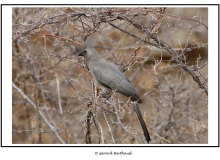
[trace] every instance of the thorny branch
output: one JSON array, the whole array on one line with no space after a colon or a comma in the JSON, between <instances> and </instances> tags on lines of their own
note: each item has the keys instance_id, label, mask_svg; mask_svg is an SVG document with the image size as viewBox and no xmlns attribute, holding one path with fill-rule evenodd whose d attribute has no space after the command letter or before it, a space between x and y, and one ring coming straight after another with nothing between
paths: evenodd
<instances>
[{"instance_id":1,"label":"thorny branch","mask_svg":"<svg viewBox=\"0 0 220 160\"><path fill-rule=\"evenodd\" d=\"M86 10L82 8L77 9L52 15L41 15L41 18L35 21L35 24L25 25L25 23L15 24L12 26L14 30L12 41L14 46L13 51L13 62L18 62L21 67L22 72L27 72L24 68L28 68L31 73L31 69L28 65L39 67L36 71L35 75L30 75L36 82L26 82L18 80L23 74L18 74L15 81L20 82L21 88L15 87L13 82L13 87L17 89L20 94L37 109L40 115L61 143L69 142L71 137L67 128L71 128L73 137L73 142L80 143L102 143L111 142L115 144L125 141L125 136L131 140L130 134L136 140L145 143L136 132L134 125L131 132L129 128L121 122L121 113L126 112L130 103L129 100L125 102L120 100L121 98L116 98L114 93L113 99L106 99L99 95L93 96L89 95L91 88L91 77L79 66L83 66L79 60L72 56L77 49L69 51L65 48L66 42L71 42L75 46L81 46L80 38L85 40L89 35L104 34L108 35L108 29L119 30L118 34L122 37L122 33L127 36L133 37L137 39L136 43L123 48L119 48L120 44L110 43L108 47L99 47L99 49L112 50L111 44L117 46L115 50L105 53L103 57L115 61L120 59L120 56L116 58L116 51L125 52L131 59L124 63L125 59L121 60L120 64L127 66L126 74L133 70L134 72L130 79L135 83L140 73L145 73L156 82L162 74L159 70L163 67L157 67L158 74L154 78L146 66L151 62L152 53L146 56L146 50L161 52L161 58L159 64L162 62L162 52L168 54L173 58L167 62L170 63L174 62L177 64L164 67L167 72L169 68L180 67L189 74L202 90L200 90L202 95L203 90L208 96L208 88L205 86L209 79L202 76L200 69L204 68L208 63L199 63L200 58L197 59L197 65L193 66L189 66L185 56L186 53L200 48L207 48L207 44L190 42L190 38L194 30L194 26L190 27L191 31L184 47L176 48L172 48L167 42L160 39L158 31L163 24L163 18L167 19L171 18L177 21L184 20L197 22L195 26L202 25L209 29L201 20L196 20L202 16L196 16L189 18L174 16L165 12L167 8L122 8L118 9L114 8L94 8ZM154 136L152 142L158 138L160 142L172 143L173 140L178 143L182 142L188 132L187 128L192 122L183 124L184 130L179 134L179 128L170 123L177 109L172 107L169 113L167 113L167 104L170 99L170 93L169 89L159 90L155 87L150 92L140 89L140 100L143 97L149 98L149 96L155 97L154 92L164 95L159 101L159 105L148 101L145 107L148 106L146 109L149 116L151 129ZM38 101L42 102L46 105L45 112L55 120L56 118L55 127L50 123L39 108L37 104L27 96L25 86L28 85L29 89L35 85L40 87L36 94L42 93L43 101L39 97ZM38 35L44 37L44 47L39 47L34 52L29 47L30 41L25 42L28 49L25 48L18 39L31 35ZM184 101L190 92L188 86L179 92L183 95L171 98L178 108L181 101L185 105ZM53 48L59 48L52 51L55 55L49 54L47 50L46 37L51 37L62 40L53 44ZM77 120L68 117L73 113L72 109L68 110L66 108L71 108L73 102L76 103L76 109L77 113L83 113L79 119L74 115ZM56 81L56 93L55 98L51 98L48 93L52 91L47 86L53 86ZM60 134L57 128L63 125L63 121L65 124L66 141ZM139 20L148 16L154 20L147 26ZM194 129L195 140L200 139L201 133L196 131L196 126L191 125ZM166 132L167 121L173 128L169 128L165 134L161 131L164 127ZM70 69L63 69L64 63L72 62L71 67L67 66ZM75 129L74 123L76 121L84 124ZM128 29L131 26L143 34L139 34ZM94 110L90 109L82 109L89 104L93 106ZM69 27L72 32L65 35L66 27ZM118 136L118 132L122 129L126 134ZM53 59L54 57L62 59L57 64ZM166 111L165 122L160 121ZM77 94L74 94L66 88L72 88ZM193 109L199 109L195 107L190 109L190 115L198 115L191 113ZM50 74L56 75L55 80L50 78ZM84 126L86 130L86 135L81 132ZM32 128L23 131L35 132ZM45 60L44 62L39 63L38 58ZM93 133L92 127L96 128L97 132ZM38 32L46 28L47 32ZM16 105L23 102L16 100ZM41 48L45 48L42 55ZM47 64L52 64L52 66L48 68ZM158 110L151 113L156 107ZM132 53L127 53L130 48ZM93 137L98 137L97 142ZM62 28L64 32L58 32ZM24 59L20 53L24 53ZM41 70L45 71L41 76ZM204 99L204 105L208 104ZM167 137L167 133L173 134ZM181 71L180 77L184 75ZM106 116L107 112L112 114ZM61 116L59 110L63 112ZM59 49L62 48L62 54ZM148 82L149 77L145 80ZM83 138L77 139L82 136L83 134ZM126 27L122 26L126 23ZM70 81L77 82L75 84ZM71 92L71 96L67 93ZM148 105L152 105L150 109ZM165 79L169 76L164 76ZM204 83L201 79L204 78ZM189 92L185 93L186 89ZM59 79L58 76L63 77Z\"/></svg>"},{"instance_id":2,"label":"thorny branch","mask_svg":"<svg viewBox=\"0 0 220 160\"><path fill-rule=\"evenodd\" d=\"M163 49L167 51L173 57L174 61L178 64L187 72L191 75L194 81L198 83L199 87L204 90L207 95L208 95L208 90L201 81L201 80L197 74L189 67L184 63L183 63L182 59L178 56L177 52L172 49L165 41L158 39L156 35L153 34L147 29L142 26L134 20L131 19L131 18L124 16L119 16L116 18L121 19L122 19L129 22L134 25L134 26L142 31L144 31L151 39L156 40L154 41L158 44L150 44L156 47L162 48ZM140 38L138 38L140 40L146 43L149 43L144 40ZM110 23L108 24L110 24L114 27L118 29L119 28ZM124 33L127 33L132 36L134 35L127 32ZM138 37L134 36L135 37L137 38ZM125 30L120 30L123 31Z\"/></svg>"},{"instance_id":3,"label":"thorny branch","mask_svg":"<svg viewBox=\"0 0 220 160\"><path fill-rule=\"evenodd\" d=\"M12 82L12 86L26 99L39 114L47 125L48 125L53 132L54 134L59 140L62 144L66 144L64 140L63 140L58 132L57 128L50 123L44 114L41 110L28 96L16 85Z\"/></svg>"}]
</instances>

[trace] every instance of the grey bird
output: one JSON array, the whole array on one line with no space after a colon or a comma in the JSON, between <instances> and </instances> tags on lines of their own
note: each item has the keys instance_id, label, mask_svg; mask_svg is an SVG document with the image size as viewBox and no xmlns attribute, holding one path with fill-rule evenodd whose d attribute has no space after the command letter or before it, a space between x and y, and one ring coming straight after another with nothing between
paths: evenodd
<instances>
[{"instance_id":1,"label":"grey bird","mask_svg":"<svg viewBox=\"0 0 220 160\"><path fill-rule=\"evenodd\" d=\"M89 69L94 79L109 91L115 90L120 93L128 97L133 101L137 101L141 104L141 101L137 95L137 94L133 86L128 78L126 74L121 71L118 66L113 63L112 63L101 58L100 57L98 52L94 49L93 44L92 44L90 39L87 39L84 43L81 50L78 54L78 56L82 56L86 59L88 66ZM138 107L134 104L134 108L138 117L144 133L146 141L149 143L150 139L151 140L145 123L141 113Z\"/></svg>"}]
</instances>

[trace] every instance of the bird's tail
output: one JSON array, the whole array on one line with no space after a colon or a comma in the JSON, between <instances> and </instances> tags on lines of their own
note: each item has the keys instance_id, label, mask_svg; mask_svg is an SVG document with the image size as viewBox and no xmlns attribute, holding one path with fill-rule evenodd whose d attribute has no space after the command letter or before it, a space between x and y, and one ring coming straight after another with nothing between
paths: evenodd
<instances>
[{"instance_id":1,"label":"bird's tail","mask_svg":"<svg viewBox=\"0 0 220 160\"><path fill-rule=\"evenodd\" d=\"M134 107L134 108L138 117L139 120L143 130L146 141L149 143L150 139L151 141L150 136L145 123L141 113L139 109L135 104Z\"/></svg>"}]
</instances>

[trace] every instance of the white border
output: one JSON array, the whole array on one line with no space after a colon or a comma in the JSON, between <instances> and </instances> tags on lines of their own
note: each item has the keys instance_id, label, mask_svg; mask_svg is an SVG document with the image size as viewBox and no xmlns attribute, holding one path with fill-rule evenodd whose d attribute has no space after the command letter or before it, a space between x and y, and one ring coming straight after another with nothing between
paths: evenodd
<instances>
[{"instance_id":1,"label":"white border","mask_svg":"<svg viewBox=\"0 0 220 160\"><path fill-rule=\"evenodd\" d=\"M2 64L3 68L2 69L2 94L3 92L2 99L2 110L3 112L2 117L3 121L2 126L2 146L39 146L37 145L12 145L12 131L11 129L12 119L11 115L12 111L12 106L11 108L12 101L11 97L12 93L12 87L11 83L12 75L11 71L12 64L12 60L11 62L12 57L11 50L12 52L11 35L11 27L12 17L11 15L13 6L3 6L2 9L3 16L2 19L2 59L3 57ZM209 144L205 145L204 144L200 145L191 145L194 146L214 146L218 145L217 139L218 137L218 125L217 127L218 121L218 84L218 61L217 57L218 53L218 21L217 17L218 13L217 6L209 6L209 25L208 23L209 31L209 118L208 116L209 122ZM48 146L64 146L62 145L45 145ZM97 7L112 7L110 6L102 6L98 5ZM161 145L164 146L177 146L176 145L169 145ZM158 146L158 144L156 145L150 144L150 146ZM189 7L191 6L183 6L179 6L180 7ZM22 7L32 7L26 5ZM172 5L167 7L177 7ZM180 145L183 146L192 146L187 144L188 145ZM90 145L93 146L100 146L98 145ZM48 8L50 6L44 5ZM193 5L192 7L199 7ZM143 8L143 5L139 6ZM137 146L141 146L139 143ZM70 146L75 146L73 145L67 145ZM120 5L119 7L124 7ZM127 144L123 146L128 146ZM136 146L135 144L131 146ZM34 7L38 7L36 6L31 6ZM57 5L54 7L58 7ZM70 7L69 5L66 7ZM21 7L23 6L18 6ZM63 7L65 6L60 6ZM130 6L125 6L128 7ZM149 6L152 7L154 6Z\"/></svg>"}]
</instances>

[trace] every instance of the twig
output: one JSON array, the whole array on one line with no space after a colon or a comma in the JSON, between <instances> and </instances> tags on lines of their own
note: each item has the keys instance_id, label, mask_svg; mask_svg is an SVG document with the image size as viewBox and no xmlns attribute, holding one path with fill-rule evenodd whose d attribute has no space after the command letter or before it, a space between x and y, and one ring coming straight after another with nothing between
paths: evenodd
<instances>
[{"instance_id":1,"label":"twig","mask_svg":"<svg viewBox=\"0 0 220 160\"><path fill-rule=\"evenodd\" d=\"M40 109L27 95L18 87L12 82L12 85L23 97L24 98L30 103L39 114L47 125L48 125L53 132L54 134L62 144L66 144L65 142L61 137L58 132L58 129L49 122L47 118L46 118L44 114Z\"/></svg>"},{"instance_id":2,"label":"twig","mask_svg":"<svg viewBox=\"0 0 220 160\"><path fill-rule=\"evenodd\" d=\"M158 112L156 117L153 122L151 126L151 128L154 128L155 125L159 116L159 114L162 109L167 96L167 91L164 96L163 100L161 104Z\"/></svg>"},{"instance_id":3,"label":"twig","mask_svg":"<svg viewBox=\"0 0 220 160\"><path fill-rule=\"evenodd\" d=\"M99 135L99 145L101 141L101 134L99 129L97 125L95 116L92 114L93 120L94 123L96 128Z\"/></svg>"},{"instance_id":4,"label":"twig","mask_svg":"<svg viewBox=\"0 0 220 160\"><path fill-rule=\"evenodd\" d=\"M41 34L33 33L29 33L27 34L33 35L46 36L53 37L65 40L66 41L68 41L79 46L83 46L81 44L74 41L70 39L66 38L53 35L49 34Z\"/></svg>"},{"instance_id":5,"label":"twig","mask_svg":"<svg viewBox=\"0 0 220 160\"><path fill-rule=\"evenodd\" d=\"M179 140L180 142L183 135L188 127L190 123L188 123L183 132L179 138Z\"/></svg>"},{"instance_id":6,"label":"twig","mask_svg":"<svg viewBox=\"0 0 220 160\"><path fill-rule=\"evenodd\" d=\"M172 129L174 127L171 127L169 128L171 132L177 141L179 145L180 143L180 141L179 140L173 132Z\"/></svg>"},{"instance_id":7,"label":"twig","mask_svg":"<svg viewBox=\"0 0 220 160\"><path fill-rule=\"evenodd\" d=\"M112 139L112 141L115 145L115 141L112 133L111 128L106 117L106 114L104 110L103 109L103 114L106 121L107 125L109 129L110 134Z\"/></svg>"},{"instance_id":8,"label":"twig","mask_svg":"<svg viewBox=\"0 0 220 160\"><path fill-rule=\"evenodd\" d=\"M141 25L135 21L125 16L120 16L120 15L116 17L119 19L123 19L131 23L137 28L143 31L152 39L158 44L154 45L156 44L150 44L157 47L164 49L173 57L175 62L178 64L180 64L181 67L192 76L193 80L198 84L200 88L204 90L207 95L208 95L208 90L202 83L199 77L192 69L182 62L182 61L178 55L167 43L162 40L158 39L155 35ZM129 34L129 35L133 35L125 31L120 29L122 31ZM114 27L118 29L119 29L119 28L112 24L110 24ZM149 43L142 39L140 39L142 41L149 44ZM134 36L135 37L139 39L139 38L140 37ZM109 24L111 23L109 22L108 22Z\"/></svg>"},{"instance_id":9,"label":"twig","mask_svg":"<svg viewBox=\"0 0 220 160\"><path fill-rule=\"evenodd\" d=\"M159 136L158 134L154 133L154 135L160 139L169 143L170 143L172 142L168 140L163 137Z\"/></svg>"},{"instance_id":10,"label":"twig","mask_svg":"<svg viewBox=\"0 0 220 160\"><path fill-rule=\"evenodd\" d=\"M111 98L110 97L110 101L114 108L115 109L117 118L119 123L125 131L131 135L135 138L136 138L145 143L147 142L145 142L139 137L135 135L126 128L121 121L119 114L119 112L117 108Z\"/></svg>"},{"instance_id":11,"label":"twig","mask_svg":"<svg viewBox=\"0 0 220 160\"><path fill-rule=\"evenodd\" d=\"M186 18L174 16L166 13L163 13L164 15L175 18L176 19L189 20L196 21L194 22L201 23L207 30L208 28L203 22L190 18Z\"/></svg>"},{"instance_id":12,"label":"twig","mask_svg":"<svg viewBox=\"0 0 220 160\"><path fill-rule=\"evenodd\" d=\"M86 143L87 144L91 144L92 143L91 138L91 126L90 128L91 124L90 120L91 122L91 117L92 113L90 109L87 115L86 121L87 127L86 128L87 130L85 139Z\"/></svg>"},{"instance_id":13,"label":"twig","mask_svg":"<svg viewBox=\"0 0 220 160\"><path fill-rule=\"evenodd\" d=\"M60 96L59 82L59 81L56 75L57 88L58 98L58 102L60 110L60 114L62 115L62 108Z\"/></svg>"}]
</instances>

